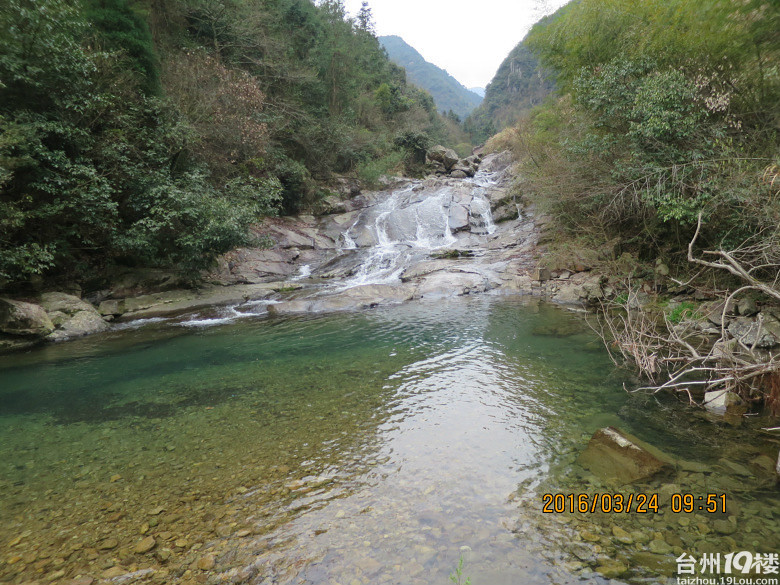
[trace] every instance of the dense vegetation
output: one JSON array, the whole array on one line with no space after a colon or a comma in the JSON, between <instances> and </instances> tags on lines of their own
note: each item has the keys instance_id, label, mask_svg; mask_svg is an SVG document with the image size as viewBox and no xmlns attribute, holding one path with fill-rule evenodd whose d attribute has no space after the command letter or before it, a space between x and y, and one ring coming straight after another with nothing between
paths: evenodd
<instances>
[{"instance_id":1,"label":"dense vegetation","mask_svg":"<svg viewBox=\"0 0 780 585\"><path fill-rule=\"evenodd\" d=\"M119 265L174 265L189 271L207 265L214 255L246 241L248 225L262 214L295 211L314 202L331 173L353 172L371 178L393 165L416 160L431 141L446 141L447 122L438 115L430 95L406 83L404 70L389 62L374 35L367 5L355 19L347 18L341 0L324 0L316 5L309 0L174 0L159 3L138 0L6 0L0 13L0 287L46 277L85 279Z\"/></svg>"},{"instance_id":2,"label":"dense vegetation","mask_svg":"<svg viewBox=\"0 0 780 585\"><path fill-rule=\"evenodd\" d=\"M524 38L509 54L504 60L486 89L484 101L465 120L464 127L475 143L480 143L501 130L514 124L534 107L540 105L555 87L553 76L539 66L538 60L529 49Z\"/></svg>"},{"instance_id":3,"label":"dense vegetation","mask_svg":"<svg viewBox=\"0 0 780 585\"><path fill-rule=\"evenodd\" d=\"M482 98L465 87L444 70L426 60L419 52L409 45L400 36L383 36L378 38L393 62L403 67L407 72L409 81L414 84L430 92L439 111L446 113L452 112L460 118L464 118L482 102Z\"/></svg>"},{"instance_id":4,"label":"dense vegetation","mask_svg":"<svg viewBox=\"0 0 780 585\"><path fill-rule=\"evenodd\" d=\"M598 243L618 237L624 248L648 259L661 255L682 257L702 211L704 223L700 243L728 249L757 237L767 242L780 224L780 141L780 11L777 2L765 0L675 0L637 3L626 0L581 0L565 6L554 17L534 27L526 42L544 66L554 71L560 93L495 141L512 146L523 161L529 189L554 219L562 235ZM764 246L762 253L780 254Z\"/></svg>"}]
</instances>

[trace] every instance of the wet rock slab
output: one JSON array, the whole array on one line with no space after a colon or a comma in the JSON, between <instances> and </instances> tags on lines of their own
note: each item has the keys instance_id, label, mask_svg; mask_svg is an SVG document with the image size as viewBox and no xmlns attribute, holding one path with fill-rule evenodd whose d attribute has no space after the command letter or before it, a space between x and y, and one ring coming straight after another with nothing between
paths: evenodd
<instances>
[{"instance_id":1,"label":"wet rock slab","mask_svg":"<svg viewBox=\"0 0 780 585\"><path fill-rule=\"evenodd\" d=\"M459 296L487 291L491 286L488 280L484 275L477 272L461 272L439 271L424 276L416 293L419 298L441 298Z\"/></svg>"},{"instance_id":2,"label":"wet rock slab","mask_svg":"<svg viewBox=\"0 0 780 585\"><path fill-rule=\"evenodd\" d=\"M381 305L399 303L412 299L415 293L416 287L409 285L384 285L374 284L353 287L344 291L318 297L312 297L281 302L269 306L268 310L271 315L283 315L309 313L318 313L357 310L369 308Z\"/></svg>"},{"instance_id":3,"label":"wet rock slab","mask_svg":"<svg viewBox=\"0 0 780 585\"><path fill-rule=\"evenodd\" d=\"M595 432L587 446L576 462L604 481L617 485L623 485L651 478L659 473L671 471L673 467L671 457L631 435L614 427L605 427Z\"/></svg>"},{"instance_id":4,"label":"wet rock slab","mask_svg":"<svg viewBox=\"0 0 780 585\"><path fill-rule=\"evenodd\" d=\"M187 290L177 290L117 300L109 300L102 302L99 308L100 312L106 314L112 314L127 319L147 318L173 314L207 307L240 304L248 301L266 299L277 291L288 287L292 288L291 283L283 282L269 282L256 284L225 286L206 286L199 289Z\"/></svg>"}]
</instances>

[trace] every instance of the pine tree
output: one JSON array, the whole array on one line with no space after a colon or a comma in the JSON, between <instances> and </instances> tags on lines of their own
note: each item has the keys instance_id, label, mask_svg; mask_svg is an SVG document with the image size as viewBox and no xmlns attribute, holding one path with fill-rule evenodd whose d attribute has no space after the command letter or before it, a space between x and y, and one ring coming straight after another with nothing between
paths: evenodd
<instances>
[{"instance_id":1,"label":"pine tree","mask_svg":"<svg viewBox=\"0 0 780 585\"><path fill-rule=\"evenodd\" d=\"M373 19L372 11L367 1L364 0L357 16L357 29L375 36L375 25Z\"/></svg>"}]
</instances>

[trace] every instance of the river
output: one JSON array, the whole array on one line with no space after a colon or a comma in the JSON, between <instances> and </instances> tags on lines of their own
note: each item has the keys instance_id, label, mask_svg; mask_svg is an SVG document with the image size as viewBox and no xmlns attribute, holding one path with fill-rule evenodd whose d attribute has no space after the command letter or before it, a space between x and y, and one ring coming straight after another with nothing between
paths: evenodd
<instances>
[{"instance_id":1,"label":"river","mask_svg":"<svg viewBox=\"0 0 780 585\"><path fill-rule=\"evenodd\" d=\"M461 582L474 584L673 583L678 555L738 552L772 553L780 542L780 496L765 462L778 448L773 435L745 431L765 423L756 416L737 428L670 397L625 392L635 381L615 368L581 315L533 298L490 293L451 297L439 294L396 305L326 314L270 315L264 309L278 300L231 308L230 316L196 313L169 320L126 323L107 333L0 358L0 582L108 582L301 584L448 583L462 561ZM593 432L605 426L620 427L694 466L627 489L637 493L727 493L729 512L673 514L667 505L650 514L543 514L541 494L615 491L575 464ZM312 295L337 294L352 285L395 283L412 258L422 262L432 250L453 244L446 207L406 198L409 203L442 219L438 238L417 229L392 235L394 217L379 205L362 222L373 227L376 241L366 244L349 274L325 286L312 275ZM469 238L494 233L481 205L473 206L483 218ZM344 250L354 249L358 220L345 228Z\"/></svg>"}]
</instances>

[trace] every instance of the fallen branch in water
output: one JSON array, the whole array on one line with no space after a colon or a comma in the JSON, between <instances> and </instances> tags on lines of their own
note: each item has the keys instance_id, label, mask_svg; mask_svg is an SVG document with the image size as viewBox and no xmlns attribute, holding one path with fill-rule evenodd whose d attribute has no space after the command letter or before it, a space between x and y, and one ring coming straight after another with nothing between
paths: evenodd
<instances>
[{"instance_id":1,"label":"fallen branch in water","mask_svg":"<svg viewBox=\"0 0 780 585\"><path fill-rule=\"evenodd\" d=\"M652 312L630 301L638 297L630 280L624 284L627 302L602 301L597 325L590 324L603 340L613 362L617 365L627 362L632 363L650 384L640 387L636 391L660 392L665 390L686 393L691 402L695 402L694 396L715 390L733 392L747 402L764 402L774 415L780 415L780 355L758 349L764 323L761 313L754 324L755 332L752 338L731 335L728 330L728 312L739 296L749 291L755 291L780 301L780 238L777 230L757 243L747 243L733 250L704 250L702 254L717 257L717 261L704 260L694 255L694 248L701 231L702 217L700 213L696 231L688 246L688 261L711 269L724 270L744 281L744 285L723 296L720 320L720 336L713 342L712 335L703 331L699 321L689 318L673 324L661 311Z\"/></svg>"}]
</instances>

